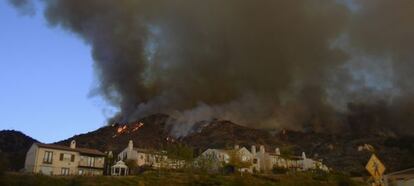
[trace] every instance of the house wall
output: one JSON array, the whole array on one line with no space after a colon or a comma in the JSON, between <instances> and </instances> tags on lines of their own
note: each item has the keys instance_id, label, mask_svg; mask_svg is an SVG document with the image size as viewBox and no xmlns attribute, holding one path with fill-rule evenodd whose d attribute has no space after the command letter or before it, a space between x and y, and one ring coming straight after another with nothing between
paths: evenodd
<instances>
[{"instance_id":1,"label":"house wall","mask_svg":"<svg viewBox=\"0 0 414 186\"><path fill-rule=\"evenodd\" d=\"M25 168L26 172L37 173L41 173L47 175L80 175L78 174L87 175L102 175L104 166L104 157L90 157L95 159L95 167L88 167L88 156L83 155L81 156L78 152L38 147L35 143L29 150L26 155ZM52 152L51 162L45 162L44 159L46 152ZM60 158L61 154L65 154L62 160ZM86 166L81 168L77 166ZM72 160L72 156L74 157Z\"/></svg>"},{"instance_id":2,"label":"house wall","mask_svg":"<svg viewBox=\"0 0 414 186\"><path fill-rule=\"evenodd\" d=\"M258 161L258 164L256 165L257 169L258 170L262 172L265 171L270 170L269 166L270 162L270 159L268 155L267 154L260 151L258 152L257 152L255 157Z\"/></svg>"},{"instance_id":3,"label":"house wall","mask_svg":"<svg viewBox=\"0 0 414 186\"><path fill-rule=\"evenodd\" d=\"M103 175L103 170L99 169L87 168L79 167L78 170L80 175L91 175L96 176Z\"/></svg>"},{"instance_id":4,"label":"house wall","mask_svg":"<svg viewBox=\"0 0 414 186\"><path fill-rule=\"evenodd\" d=\"M138 160L138 153L134 150L127 147L128 148L126 148L118 154L118 160L124 160L122 161L131 160Z\"/></svg>"},{"instance_id":5,"label":"house wall","mask_svg":"<svg viewBox=\"0 0 414 186\"><path fill-rule=\"evenodd\" d=\"M87 167L100 168L104 168L104 158L102 157L96 157L84 155L80 155L79 160L79 166ZM94 161L94 164L90 162L93 161Z\"/></svg>"},{"instance_id":6,"label":"house wall","mask_svg":"<svg viewBox=\"0 0 414 186\"><path fill-rule=\"evenodd\" d=\"M62 175L62 168L68 168L69 170L69 174L72 175L78 174L78 170L77 167L79 159L79 153L75 152L61 150L51 149L40 148L42 147L38 148L37 149L37 156L35 162L36 162L33 173L42 173L48 175ZM73 155L75 157L73 162L70 160L60 160L60 155L61 153ZM47 163L43 161L46 152L51 152L53 153L52 157L52 161L51 163Z\"/></svg>"},{"instance_id":7,"label":"house wall","mask_svg":"<svg viewBox=\"0 0 414 186\"><path fill-rule=\"evenodd\" d=\"M38 149L37 145L33 144L28 151L26 155L25 163L25 167L24 168L26 172L34 172L34 170L36 162L36 157L37 149Z\"/></svg>"},{"instance_id":8,"label":"house wall","mask_svg":"<svg viewBox=\"0 0 414 186\"><path fill-rule=\"evenodd\" d=\"M137 155L136 159L138 166L142 166L147 164L149 163L148 159L150 158L148 156L150 155L140 152L138 152Z\"/></svg>"}]
</instances>

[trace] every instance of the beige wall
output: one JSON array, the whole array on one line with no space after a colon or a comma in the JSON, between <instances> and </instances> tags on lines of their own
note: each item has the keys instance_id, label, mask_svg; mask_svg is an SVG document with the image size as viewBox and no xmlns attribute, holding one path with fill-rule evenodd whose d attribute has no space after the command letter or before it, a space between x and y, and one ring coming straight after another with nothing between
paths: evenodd
<instances>
[{"instance_id":1,"label":"beige wall","mask_svg":"<svg viewBox=\"0 0 414 186\"><path fill-rule=\"evenodd\" d=\"M41 173L48 175L62 175L62 168L68 169L67 174L72 175L78 175L79 171L78 167L83 165L87 166L87 161L81 161L81 157L86 157L82 156L77 152L62 150L55 149L51 149L39 147L35 144L29 149L26 156L25 168L26 172ZM104 157L96 157L95 160L95 168L104 168ZM52 159L51 163L44 162L44 157L47 152L53 152ZM92 169L87 172L91 172L95 175L102 175L103 170L96 169ZM64 158L60 161L60 154L67 154L68 159ZM74 161L71 161L71 156L74 155Z\"/></svg>"},{"instance_id":2,"label":"beige wall","mask_svg":"<svg viewBox=\"0 0 414 186\"><path fill-rule=\"evenodd\" d=\"M52 175L61 175L62 168L69 168L69 174L74 175L74 174L78 174L77 165L78 160L79 162L79 153L75 152L52 149L38 148L37 147L37 152L36 165L34 171L36 173L43 172L41 173L50 174L47 172L52 171ZM44 156L46 152L51 152L53 153L52 160L52 164L44 163L43 160ZM70 159L61 161L60 159L60 155L61 153L73 155L75 155L75 158L73 162L70 161Z\"/></svg>"},{"instance_id":3,"label":"beige wall","mask_svg":"<svg viewBox=\"0 0 414 186\"><path fill-rule=\"evenodd\" d=\"M34 169L36 162L35 163L36 159L37 147L36 145L32 145L28 151L26 155L25 164L25 171L29 172L33 172L34 170Z\"/></svg>"},{"instance_id":4,"label":"beige wall","mask_svg":"<svg viewBox=\"0 0 414 186\"><path fill-rule=\"evenodd\" d=\"M94 157L82 155L80 155L79 158L80 159L79 162L79 166L89 166L88 160L89 161L94 161L94 166L92 167L99 168L104 168L104 158L102 157ZM92 160L93 159L95 160Z\"/></svg>"}]
</instances>

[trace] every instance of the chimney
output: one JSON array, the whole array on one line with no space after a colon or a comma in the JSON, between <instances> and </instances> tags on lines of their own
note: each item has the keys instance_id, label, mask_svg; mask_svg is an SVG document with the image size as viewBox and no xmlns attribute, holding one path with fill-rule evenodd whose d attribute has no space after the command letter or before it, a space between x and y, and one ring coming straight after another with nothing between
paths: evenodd
<instances>
[{"instance_id":1,"label":"chimney","mask_svg":"<svg viewBox=\"0 0 414 186\"><path fill-rule=\"evenodd\" d=\"M260 148L260 153L264 154L265 153L265 149L264 145L261 145Z\"/></svg>"},{"instance_id":2,"label":"chimney","mask_svg":"<svg viewBox=\"0 0 414 186\"><path fill-rule=\"evenodd\" d=\"M251 147L251 152L254 156L256 153L256 147L257 146L253 145Z\"/></svg>"},{"instance_id":3,"label":"chimney","mask_svg":"<svg viewBox=\"0 0 414 186\"><path fill-rule=\"evenodd\" d=\"M72 140L70 144L70 148L73 149L77 148L76 147L76 141L74 140Z\"/></svg>"},{"instance_id":4,"label":"chimney","mask_svg":"<svg viewBox=\"0 0 414 186\"><path fill-rule=\"evenodd\" d=\"M303 159L307 159L305 152L302 152L302 157Z\"/></svg>"},{"instance_id":5,"label":"chimney","mask_svg":"<svg viewBox=\"0 0 414 186\"><path fill-rule=\"evenodd\" d=\"M235 145L234 148L236 150L240 149L239 148L239 145Z\"/></svg>"},{"instance_id":6,"label":"chimney","mask_svg":"<svg viewBox=\"0 0 414 186\"><path fill-rule=\"evenodd\" d=\"M275 150L275 154L279 156L281 155L280 150L281 149L277 148Z\"/></svg>"},{"instance_id":7,"label":"chimney","mask_svg":"<svg viewBox=\"0 0 414 186\"><path fill-rule=\"evenodd\" d=\"M133 149L133 141L131 140L129 140L128 146L128 150L132 151Z\"/></svg>"}]
</instances>

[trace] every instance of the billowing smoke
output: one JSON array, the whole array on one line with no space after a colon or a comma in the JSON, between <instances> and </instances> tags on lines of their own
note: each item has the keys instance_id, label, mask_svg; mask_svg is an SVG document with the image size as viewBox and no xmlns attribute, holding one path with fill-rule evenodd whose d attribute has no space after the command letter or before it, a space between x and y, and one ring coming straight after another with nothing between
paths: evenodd
<instances>
[{"instance_id":1,"label":"billowing smoke","mask_svg":"<svg viewBox=\"0 0 414 186\"><path fill-rule=\"evenodd\" d=\"M375 118L375 122L366 122L368 126L391 129L393 132L414 134L414 87L412 83L414 79L414 23L412 20L414 16L414 2L409 0L388 1L386 0L378 0L376 1L355 1L359 8L352 19L352 24L349 30L352 46L363 52L365 56L370 56L375 59L372 63L383 67L381 75L383 76L382 82L377 84L386 85L382 91L386 93L388 98L374 104L364 106L363 112L368 113L369 110L375 110L376 115L372 114Z\"/></svg>"},{"instance_id":2,"label":"billowing smoke","mask_svg":"<svg viewBox=\"0 0 414 186\"><path fill-rule=\"evenodd\" d=\"M381 120L381 127L396 126L395 121L405 122L399 126L409 126L414 119L403 117L413 106L404 100L409 99L413 88L409 87L413 74L412 49L414 25L410 20L414 13L414 7L410 0L392 1L383 0L355 3L350 6L350 1L326 0L267 1L237 0L63 0L44 0L46 18L51 25L63 28L75 33L92 46L96 73L100 81L99 88L92 90L120 109L120 113L113 120L131 121L150 114L163 113L172 115L175 119L171 121L177 135L185 135L196 121L218 118L231 120L247 126L266 128L285 128L301 130L334 131L353 128L359 125L371 126L375 122L358 124L360 110L367 110L372 107L376 108L382 102L389 118ZM396 106L397 101L405 104ZM402 112L392 112L403 109Z\"/></svg>"},{"instance_id":3,"label":"billowing smoke","mask_svg":"<svg viewBox=\"0 0 414 186\"><path fill-rule=\"evenodd\" d=\"M20 14L25 15L34 15L35 13L35 8L32 0L8 0L9 3L13 6L18 9Z\"/></svg>"}]
</instances>

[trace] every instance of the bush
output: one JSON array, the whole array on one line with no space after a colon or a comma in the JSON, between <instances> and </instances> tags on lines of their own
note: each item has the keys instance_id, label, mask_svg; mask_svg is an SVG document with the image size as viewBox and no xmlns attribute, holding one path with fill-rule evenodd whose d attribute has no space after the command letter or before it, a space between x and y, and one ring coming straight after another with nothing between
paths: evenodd
<instances>
[{"instance_id":1,"label":"bush","mask_svg":"<svg viewBox=\"0 0 414 186\"><path fill-rule=\"evenodd\" d=\"M224 174L234 174L236 171L236 169L234 165L228 164L224 166L223 167L222 169Z\"/></svg>"},{"instance_id":2,"label":"bush","mask_svg":"<svg viewBox=\"0 0 414 186\"><path fill-rule=\"evenodd\" d=\"M136 172L137 174L141 174L147 171L149 171L153 170L153 167L148 165L146 165L138 167Z\"/></svg>"},{"instance_id":3,"label":"bush","mask_svg":"<svg viewBox=\"0 0 414 186\"><path fill-rule=\"evenodd\" d=\"M314 180L323 181L327 181L329 176L329 173L322 170L316 169L315 170L311 170L312 172L312 177Z\"/></svg>"},{"instance_id":4,"label":"bush","mask_svg":"<svg viewBox=\"0 0 414 186\"><path fill-rule=\"evenodd\" d=\"M287 168L279 167L273 167L272 169L272 173L275 174L285 174L289 171L288 170Z\"/></svg>"}]
</instances>

